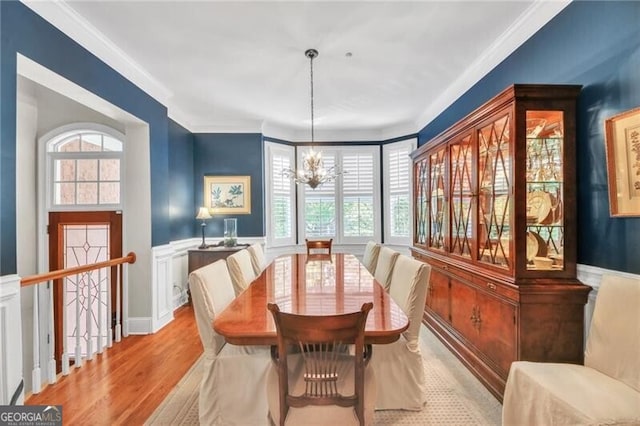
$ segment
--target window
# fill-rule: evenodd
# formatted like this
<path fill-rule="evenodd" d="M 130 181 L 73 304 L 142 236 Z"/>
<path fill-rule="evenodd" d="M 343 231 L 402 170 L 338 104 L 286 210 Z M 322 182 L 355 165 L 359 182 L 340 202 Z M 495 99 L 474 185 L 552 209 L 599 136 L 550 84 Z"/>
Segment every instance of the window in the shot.
<path fill-rule="evenodd" d="M 412 184 L 411 161 L 409 154 L 416 149 L 417 143 L 415 139 L 402 141 L 384 145 L 383 150 L 384 171 L 385 175 L 384 182 L 384 191 L 385 243 L 410 245 L 412 232 L 412 211 L 411 204 Z"/>
<path fill-rule="evenodd" d="M 358 150 L 345 152 L 342 157 L 343 169 L 349 171 L 342 178 L 343 233 L 344 237 L 365 237 L 370 240 L 375 234 L 375 224 L 374 189 L 380 180 L 374 180 L 374 152 Z"/>
<path fill-rule="evenodd" d="M 295 245 L 294 212 L 295 201 L 294 196 L 295 184 L 283 175 L 282 171 L 294 167 L 294 147 L 267 142 L 265 146 L 267 162 L 265 169 L 267 178 L 266 192 L 267 218 L 267 239 L 269 246 Z"/>
<path fill-rule="evenodd" d="M 50 187 L 48 199 L 52 209 L 61 209 L 70 210 L 75 208 L 90 209 L 94 208 L 105 209 L 119 209 L 121 205 L 121 178 L 122 174 L 123 136 L 112 130 L 96 125 L 87 125 L 87 128 L 79 128 L 65 131 L 47 142 L 48 171 Z"/>
<path fill-rule="evenodd" d="M 335 238 L 337 234 L 336 231 L 336 186 L 337 182 L 331 181 L 323 184 L 315 189 L 311 189 L 308 185 L 300 186 L 304 193 L 302 207 L 304 226 L 304 238 Z M 336 155 L 322 149 L 322 156 L 325 169 L 336 166 Z M 307 150 L 303 148 L 299 150 L 299 155 Z"/>
<path fill-rule="evenodd" d="M 347 147 L 321 148 L 325 168 L 337 166 L 346 172 L 334 182 L 327 182 L 314 190 L 307 186 L 299 185 L 299 223 L 300 239 L 309 238 L 334 238 L 334 244 L 360 244 L 372 239 L 380 240 L 380 206 L 379 146 L 359 146 L 357 147 Z M 306 148 L 298 148 L 299 160 L 305 154 Z"/>

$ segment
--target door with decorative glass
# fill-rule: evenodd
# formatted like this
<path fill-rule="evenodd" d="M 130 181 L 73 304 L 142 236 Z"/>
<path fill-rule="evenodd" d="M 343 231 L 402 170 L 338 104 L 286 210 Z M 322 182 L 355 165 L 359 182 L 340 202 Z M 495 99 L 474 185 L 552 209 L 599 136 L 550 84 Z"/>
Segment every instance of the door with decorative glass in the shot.
<path fill-rule="evenodd" d="M 119 314 L 122 310 L 122 280 L 117 275 L 117 269 L 113 267 L 90 271 L 54 281 L 55 360 L 62 360 L 63 354 L 76 364 L 80 363 L 83 358 L 91 359 L 94 353 L 101 353 L 104 347 L 111 344 L 113 326 L 120 323 Z M 71 212 L 49 212 L 49 266 L 51 271 L 101 262 L 122 256 L 122 214 L 118 211 L 94 211 L 84 212 L 75 211 Z"/>

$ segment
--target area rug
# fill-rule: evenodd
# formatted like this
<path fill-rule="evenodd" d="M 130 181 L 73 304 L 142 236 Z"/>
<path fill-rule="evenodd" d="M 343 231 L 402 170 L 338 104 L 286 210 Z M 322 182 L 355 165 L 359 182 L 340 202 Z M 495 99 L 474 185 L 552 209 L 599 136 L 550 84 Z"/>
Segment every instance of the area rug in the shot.
<path fill-rule="evenodd" d="M 375 411 L 374 426 L 403 425 L 437 426 L 501 425 L 501 405 L 478 381 L 442 344 L 438 339 L 423 326 L 421 330 L 421 346 L 427 383 L 427 403 L 421 412 L 395 410 Z M 198 425 L 198 395 L 202 364 L 201 357 L 191 368 L 151 416 L 145 424 L 150 426 L 163 425 Z"/>

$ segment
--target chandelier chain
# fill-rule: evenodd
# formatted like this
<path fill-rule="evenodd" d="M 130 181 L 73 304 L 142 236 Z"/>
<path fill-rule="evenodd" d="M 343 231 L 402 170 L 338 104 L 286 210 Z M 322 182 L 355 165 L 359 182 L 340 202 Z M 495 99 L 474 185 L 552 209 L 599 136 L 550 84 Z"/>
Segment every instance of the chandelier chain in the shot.
<path fill-rule="evenodd" d="M 310 95 L 311 103 L 310 107 L 311 115 L 311 142 L 313 145 L 314 139 L 314 91 L 313 68 L 313 59 L 315 58 L 315 54 L 310 54 Z"/>
<path fill-rule="evenodd" d="M 283 169 L 282 174 L 287 177 L 291 178 L 296 184 L 307 184 L 310 188 L 314 189 L 326 182 L 331 182 L 336 180 L 337 176 L 341 175 L 345 172 L 335 165 L 325 169 L 321 152 L 313 150 L 313 146 L 315 139 L 315 123 L 314 100 L 314 88 L 313 59 L 319 55 L 317 49 L 309 49 L 305 52 L 305 56 L 310 59 L 310 96 L 311 128 L 311 149 L 304 155 L 302 168 L 297 171 L 290 168 Z"/>

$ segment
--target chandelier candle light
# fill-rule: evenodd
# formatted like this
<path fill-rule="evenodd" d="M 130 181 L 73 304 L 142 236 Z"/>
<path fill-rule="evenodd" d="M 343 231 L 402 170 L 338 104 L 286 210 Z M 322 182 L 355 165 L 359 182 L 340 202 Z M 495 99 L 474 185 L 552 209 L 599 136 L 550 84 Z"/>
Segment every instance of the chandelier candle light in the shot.
<path fill-rule="evenodd" d="M 303 157 L 303 168 L 297 171 L 290 169 L 284 169 L 282 173 L 287 177 L 294 180 L 298 184 L 307 184 L 314 189 L 326 182 L 334 181 L 338 176 L 344 173 L 336 167 L 331 167 L 325 170 L 322 158 L 322 153 L 313 149 L 314 137 L 314 95 L 313 72 L 313 59 L 319 55 L 317 49 L 309 49 L 305 51 L 305 56 L 310 59 L 310 83 L 311 116 L 311 148 Z"/>

